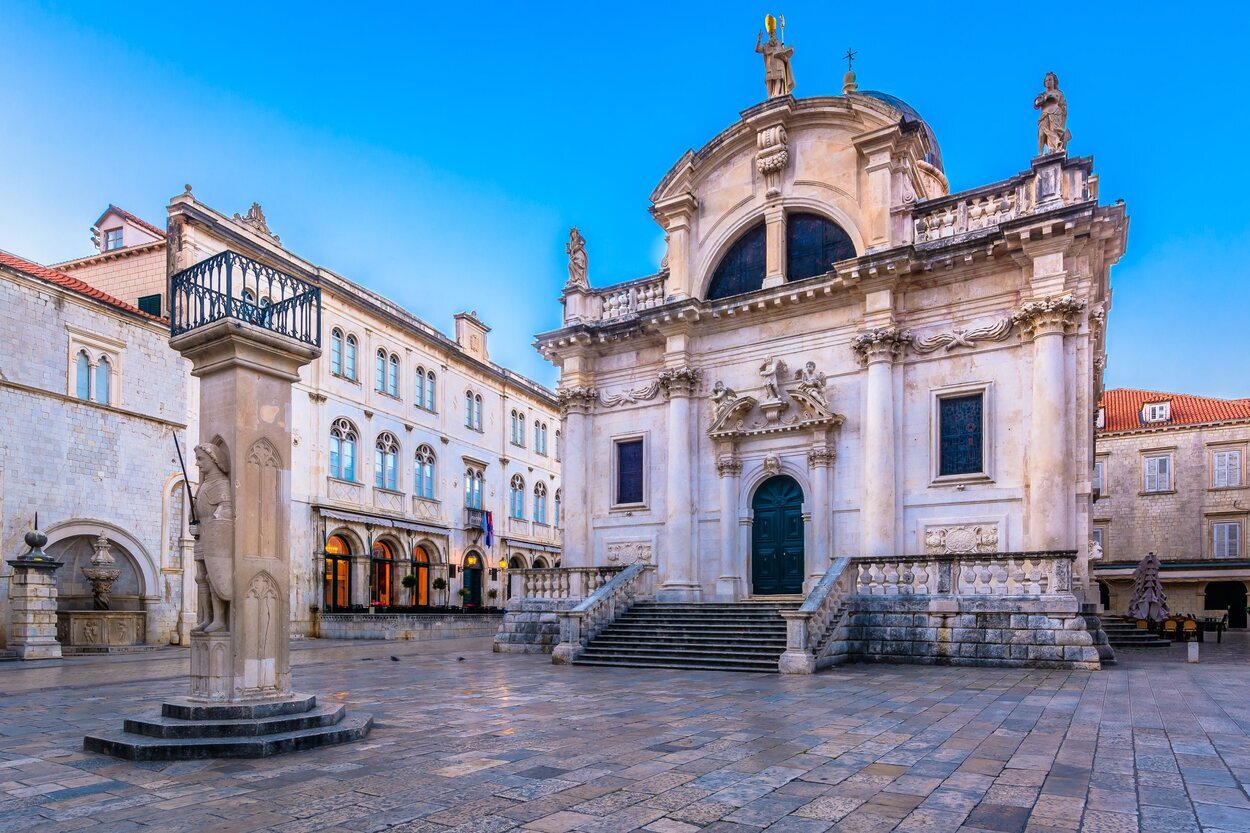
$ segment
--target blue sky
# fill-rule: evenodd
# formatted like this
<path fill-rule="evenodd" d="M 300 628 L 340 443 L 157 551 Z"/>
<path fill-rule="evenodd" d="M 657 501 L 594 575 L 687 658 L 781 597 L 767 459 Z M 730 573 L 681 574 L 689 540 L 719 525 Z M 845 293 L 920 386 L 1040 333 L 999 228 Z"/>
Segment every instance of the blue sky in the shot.
<path fill-rule="evenodd" d="M 1094 154 L 1104 200 L 1126 199 L 1131 219 L 1128 252 L 1114 272 L 1107 384 L 1219 396 L 1250 396 L 1250 367 L 1244 359 L 1250 294 L 1250 211 L 1246 211 L 1249 66 L 1243 41 L 1250 13 L 1238 5 L 1087 4 L 1051 10 L 1043 4 L 896 5 L 803 3 L 458 4 L 314 4 L 27 3 L 8 0 L 0 27 L 0 247 L 46 263 L 87 254 L 89 225 L 110 201 L 162 225 L 166 201 L 190 182 L 201 200 L 230 214 L 260 200 L 273 228 L 292 250 L 393 298 L 446 331 L 458 309 L 475 309 L 492 328 L 492 358 L 550 384 L 556 374 L 529 346 L 535 332 L 558 326 L 567 228 L 577 223 L 588 240 L 592 283 L 600 285 L 654 272 L 662 236 L 646 210 L 648 193 L 680 154 L 707 141 L 763 96 L 760 60 L 752 48 L 765 11 L 785 13 L 800 97 L 838 92 L 848 45 L 856 48 L 860 87 L 897 94 L 922 112 L 937 134 L 954 191 L 1024 171 L 1035 148 L 1034 97 L 1047 70 L 1057 71 L 1069 102 L 1073 154 Z"/>

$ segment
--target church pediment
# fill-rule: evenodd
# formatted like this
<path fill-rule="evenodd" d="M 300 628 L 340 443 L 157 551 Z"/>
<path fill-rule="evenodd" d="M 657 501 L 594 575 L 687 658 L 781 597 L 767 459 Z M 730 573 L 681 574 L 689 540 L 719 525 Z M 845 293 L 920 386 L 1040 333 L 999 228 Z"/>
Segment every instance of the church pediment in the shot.
<path fill-rule="evenodd" d="M 715 440 L 834 428 L 844 423 L 846 417 L 833 411 L 828 404 L 825 375 L 816 370 L 811 361 L 791 376 L 785 361 L 774 357 L 761 365 L 760 374 L 765 381 L 759 396 L 741 395 L 721 382 L 715 383 L 711 397 L 715 409 L 708 435 Z"/>

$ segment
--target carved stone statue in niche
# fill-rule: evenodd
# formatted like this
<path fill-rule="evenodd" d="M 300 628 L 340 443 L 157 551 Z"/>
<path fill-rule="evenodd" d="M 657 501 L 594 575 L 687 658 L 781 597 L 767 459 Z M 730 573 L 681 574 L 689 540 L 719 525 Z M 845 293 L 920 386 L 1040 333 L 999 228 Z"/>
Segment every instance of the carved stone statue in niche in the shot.
<path fill-rule="evenodd" d="M 197 568 L 197 581 L 200 585 L 200 618 L 195 630 L 210 633 L 229 630 L 229 606 L 233 592 L 234 513 L 228 463 L 223 449 L 214 444 L 203 444 L 195 447 L 195 461 L 200 474 L 200 484 L 195 500 L 198 529 L 195 533 L 195 560 Z"/>
<path fill-rule="evenodd" d="M 786 46 L 777 36 L 777 21 L 772 14 L 766 16 L 765 23 L 769 39 L 764 43 L 762 31 L 758 36 L 755 51 L 763 56 L 767 94 L 769 99 L 785 96 L 791 93 L 795 85 L 791 62 L 793 54 L 793 47 Z"/>
<path fill-rule="evenodd" d="M 1058 87 L 1059 82 L 1054 72 L 1048 72 L 1044 80 L 1044 91 L 1035 98 L 1034 108 L 1041 111 L 1038 122 L 1038 155 L 1048 152 L 1066 152 L 1066 146 L 1072 135 L 1066 128 L 1067 112 L 1066 99 Z"/>
<path fill-rule="evenodd" d="M 764 380 L 765 399 L 769 401 L 781 401 L 788 369 L 784 360 L 774 357 L 762 364 L 759 371 Z"/>
<path fill-rule="evenodd" d="M 716 381 L 713 387 L 710 397 L 714 405 L 715 410 L 719 413 L 723 407 L 733 402 L 737 397 L 736 391 L 726 386 L 723 381 Z"/>
<path fill-rule="evenodd" d="M 799 382 L 798 389 L 823 402 L 825 398 L 827 379 L 825 374 L 817 370 L 814 362 L 808 360 L 803 369 L 796 371 L 794 378 Z"/>
<path fill-rule="evenodd" d="M 577 227 L 570 228 L 569 242 L 565 245 L 568 256 L 568 279 L 565 289 L 588 289 L 588 258 L 584 239 Z"/>

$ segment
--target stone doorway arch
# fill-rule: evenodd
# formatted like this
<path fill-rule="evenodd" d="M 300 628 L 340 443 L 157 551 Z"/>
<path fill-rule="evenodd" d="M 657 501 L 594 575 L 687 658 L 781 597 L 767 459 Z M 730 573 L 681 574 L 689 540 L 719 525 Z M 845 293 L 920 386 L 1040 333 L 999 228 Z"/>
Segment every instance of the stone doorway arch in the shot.
<path fill-rule="evenodd" d="M 779 474 L 765 480 L 756 489 L 751 502 L 753 520 L 751 538 L 751 595 L 777 595 L 802 593 L 805 574 L 805 526 L 803 518 L 804 491 L 796 479 L 786 474 Z"/>

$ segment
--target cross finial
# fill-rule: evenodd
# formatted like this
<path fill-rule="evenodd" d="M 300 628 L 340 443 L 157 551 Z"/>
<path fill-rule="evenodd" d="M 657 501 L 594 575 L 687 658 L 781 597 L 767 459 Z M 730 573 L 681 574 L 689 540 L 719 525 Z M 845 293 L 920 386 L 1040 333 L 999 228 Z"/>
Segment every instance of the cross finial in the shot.
<path fill-rule="evenodd" d="M 847 60 L 848 64 L 848 70 L 853 69 L 853 60 L 858 53 L 849 47 L 847 51 L 843 57 Z"/>

